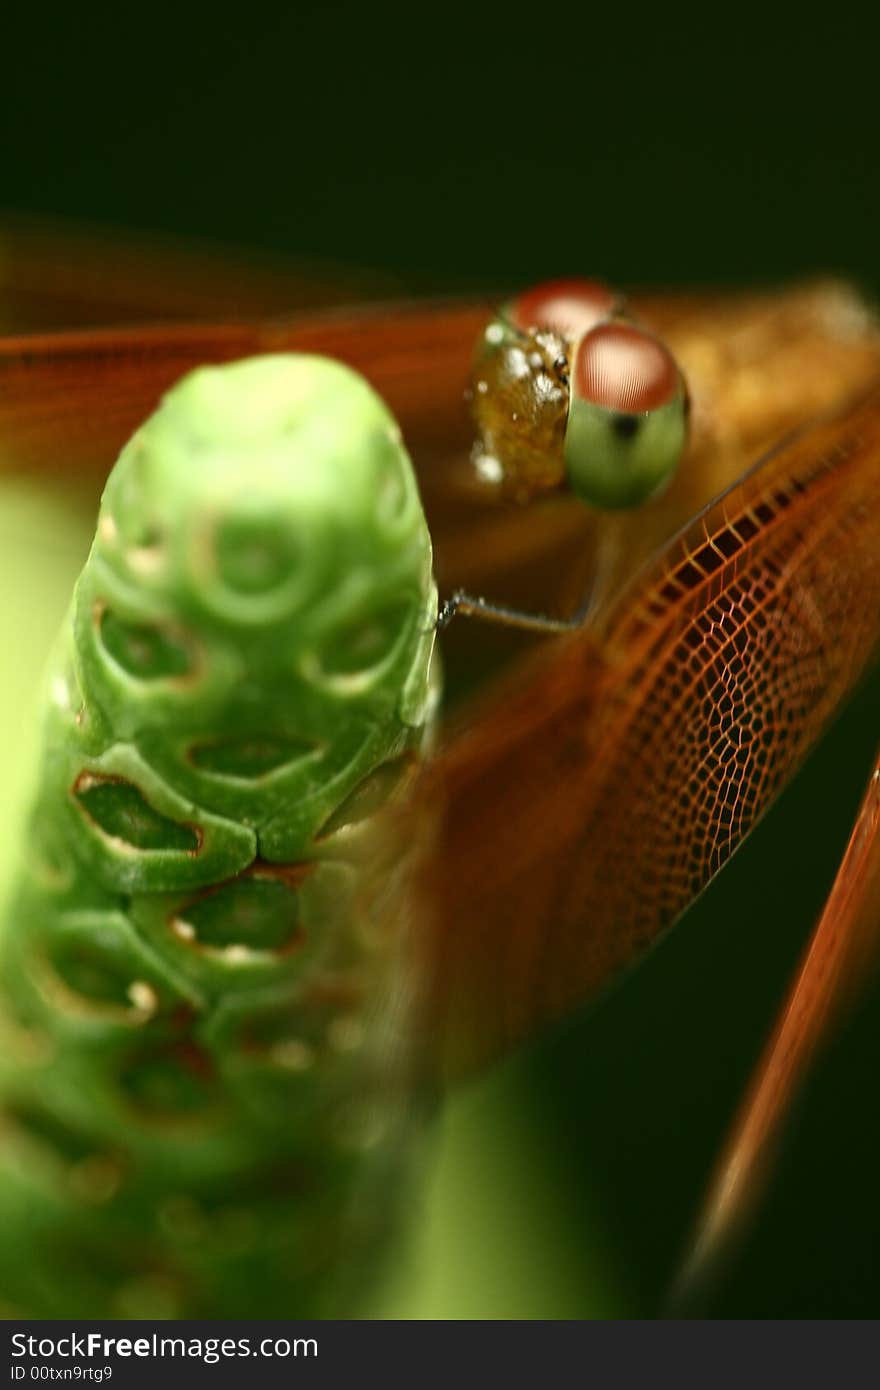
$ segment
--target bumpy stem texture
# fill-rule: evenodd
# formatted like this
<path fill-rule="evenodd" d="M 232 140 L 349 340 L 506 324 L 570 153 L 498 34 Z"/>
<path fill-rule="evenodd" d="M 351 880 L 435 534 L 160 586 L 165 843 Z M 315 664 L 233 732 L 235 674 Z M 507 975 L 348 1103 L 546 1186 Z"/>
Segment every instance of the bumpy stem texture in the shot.
<path fill-rule="evenodd" d="M 407 790 L 433 705 L 429 669 L 436 604 L 430 544 L 412 472 L 392 417 L 362 379 L 329 360 L 284 355 L 198 371 L 180 383 L 124 450 L 106 486 L 95 539 L 50 671 L 38 793 L 2 938 L 0 993 L 0 1298 L 6 1311 L 34 1316 L 303 1316 L 340 1311 L 382 1240 L 418 1104 L 407 1034 L 411 985 L 400 966 L 407 925 L 407 855 L 385 824 L 387 808 Z"/>

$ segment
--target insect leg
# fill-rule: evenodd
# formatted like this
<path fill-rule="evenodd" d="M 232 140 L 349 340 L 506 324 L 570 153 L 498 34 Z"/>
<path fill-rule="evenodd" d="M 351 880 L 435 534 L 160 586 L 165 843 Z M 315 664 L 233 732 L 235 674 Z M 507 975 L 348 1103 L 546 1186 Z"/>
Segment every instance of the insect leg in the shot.
<path fill-rule="evenodd" d="M 550 634 L 571 631 L 581 626 L 589 605 L 584 605 L 569 619 L 560 619 L 540 614 L 535 614 L 498 604 L 481 597 L 471 595 L 461 590 L 456 590 L 443 604 L 438 615 L 437 629 L 443 631 L 456 615 L 474 617 L 522 630 Z"/>
<path fill-rule="evenodd" d="M 691 1301 L 719 1269 L 755 1209 L 770 1172 L 775 1147 L 788 1112 L 817 1051 L 868 977 L 880 940 L 880 750 L 841 866 L 774 1032 L 757 1067 L 746 1099 L 729 1135 L 700 1216 L 696 1235 L 677 1283 L 673 1302 L 677 1308 Z"/>
<path fill-rule="evenodd" d="M 521 630 L 551 635 L 574 631 L 582 627 L 613 593 L 620 577 L 619 561 L 624 551 L 625 535 L 620 521 L 610 516 L 603 519 L 603 524 L 598 533 L 591 571 L 588 577 L 585 594 L 574 613 L 566 618 L 556 618 L 545 614 L 529 612 L 473 595 L 459 588 L 442 604 L 438 615 L 437 629 L 443 631 L 457 614 L 473 617 Z"/>

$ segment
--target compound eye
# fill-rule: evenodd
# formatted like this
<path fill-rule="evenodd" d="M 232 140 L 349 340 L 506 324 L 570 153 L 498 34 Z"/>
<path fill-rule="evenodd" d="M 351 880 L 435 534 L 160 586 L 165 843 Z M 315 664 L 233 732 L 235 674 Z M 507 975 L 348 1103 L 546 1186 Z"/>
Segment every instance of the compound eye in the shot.
<path fill-rule="evenodd" d="M 512 325 L 522 332 L 541 330 L 554 332 L 571 341 L 581 337 L 612 313 L 619 304 L 619 299 L 609 287 L 599 281 L 580 279 L 561 279 L 542 284 L 522 293 L 507 305 L 504 315 Z"/>
<path fill-rule="evenodd" d="M 566 470 L 572 491 L 583 500 L 602 509 L 622 509 L 636 506 L 660 492 L 671 480 L 685 447 L 687 428 L 687 395 L 677 363 L 663 344 L 647 332 L 630 323 L 615 321 L 597 325 L 579 341 L 573 353 L 570 403 L 564 448 Z"/>

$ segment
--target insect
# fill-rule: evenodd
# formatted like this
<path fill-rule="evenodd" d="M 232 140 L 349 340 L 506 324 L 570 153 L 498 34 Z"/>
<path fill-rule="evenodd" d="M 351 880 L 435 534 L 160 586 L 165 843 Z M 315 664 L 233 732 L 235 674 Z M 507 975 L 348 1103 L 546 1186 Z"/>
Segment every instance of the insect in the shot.
<path fill-rule="evenodd" d="M 473 708 L 421 785 L 415 805 L 443 797 L 441 846 L 424 886 L 426 972 L 435 987 L 427 1030 L 451 1071 L 469 1067 L 582 1000 L 659 934 L 722 865 L 806 752 L 877 647 L 877 336 L 855 299 L 837 286 L 817 286 L 775 296 L 709 301 L 695 297 L 646 297 L 635 304 L 638 320 L 672 350 L 691 395 L 690 443 L 670 485 L 656 499 L 617 516 L 611 530 L 575 498 L 551 495 L 537 508 L 499 499 L 491 467 L 475 477 L 470 454 L 473 431 L 461 398 L 473 351 L 492 315 L 485 304 L 374 312 L 278 326 L 129 331 L 8 344 L 4 364 L 7 450 L 31 466 L 44 466 L 64 426 L 68 467 L 99 466 L 163 389 L 188 366 L 256 351 L 319 350 L 363 370 L 397 414 L 420 473 L 442 583 L 516 609 L 570 622 L 596 574 L 603 575 L 587 618 L 575 633 L 551 639 L 453 624 L 449 672 L 463 687 L 477 670 L 501 681 Z M 870 843 L 870 791 L 858 843 Z"/>

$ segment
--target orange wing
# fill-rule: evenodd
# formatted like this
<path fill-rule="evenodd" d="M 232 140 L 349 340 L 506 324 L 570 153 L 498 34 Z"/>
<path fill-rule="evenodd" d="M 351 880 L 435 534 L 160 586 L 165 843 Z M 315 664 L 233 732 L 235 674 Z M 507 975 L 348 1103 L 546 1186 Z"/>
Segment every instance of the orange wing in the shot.
<path fill-rule="evenodd" d="M 830 895 L 730 1135 L 703 1206 L 695 1240 L 678 1279 L 673 1300 L 678 1307 L 688 1307 L 693 1297 L 704 1294 L 707 1282 L 718 1273 L 756 1207 L 766 1184 L 782 1121 L 815 1056 L 845 1008 L 852 1005 L 872 976 L 880 943 L 880 755 L 879 751 L 850 840 Z"/>
<path fill-rule="evenodd" d="M 875 389 L 862 403 L 809 428 L 774 453 L 687 529 L 620 599 L 601 631 L 555 640 L 478 707 L 426 779 L 422 795 L 445 804 L 425 900 L 435 905 L 427 971 L 434 990 L 432 1021 L 448 1068 L 468 1066 L 589 997 L 656 940 L 719 870 L 797 767 L 876 653 L 880 639 L 880 390 Z"/>
<path fill-rule="evenodd" d="M 0 338 L 0 465 L 5 469 L 105 476 L 126 438 L 154 407 L 159 396 L 186 371 L 206 363 L 225 361 L 251 353 L 297 351 L 321 353 L 340 359 L 364 373 L 404 423 L 409 448 L 429 461 L 439 454 L 445 459 L 465 450 L 468 430 L 463 394 L 472 344 L 485 315 L 485 306 L 432 305 L 411 307 L 394 305 L 259 324 L 169 325 Z"/>
<path fill-rule="evenodd" d="M 468 464 L 472 432 L 464 397 L 474 345 L 491 309 L 480 299 L 469 304 L 380 305 L 283 321 L 163 325 L 0 338 L 0 469 L 85 476 L 93 483 L 103 480 L 124 441 L 174 380 L 196 365 L 256 352 L 305 350 L 336 356 L 366 374 L 396 413 L 418 470 L 430 522 L 441 588 L 479 588 L 504 601 L 565 611 L 577 605 L 595 538 L 579 504 L 560 499 L 536 510 L 498 506 L 492 497 L 475 493 Z M 752 458 L 795 423 L 851 397 L 880 371 L 880 342 L 858 300 L 847 288 L 831 283 L 754 296 L 692 295 L 643 296 L 635 307 L 666 336 L 687 370 L 694 407 L 694 427 L 689 456 L 666 496 L 627 520 L 623 575 L 628 574 L 710 499 L 739 476 Z M 201 269 L 209 288 L 140 253 L 138 278 L 130 275 L 130 248 L 101 260 L 88 242 L 88 265 L 103 272 L 90 311 L 111 312 L 117 295 L 134 296 L 139 317 L 149 302 L 178 318 L 185 305 L 214 295 L 224 310 L 238 302 L 259 307 L 263 296 L 296 292 L 297 279 L 263 282 L 233 266 L 224 293 L 222 265 Z M 35 257 L 45 282 L 52 243 Z M 22 265 L 27 242 L 9 272 Z"/>

